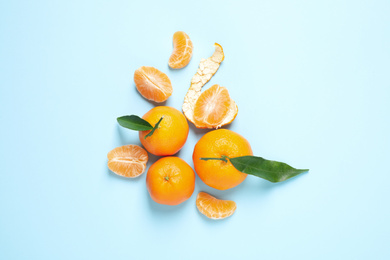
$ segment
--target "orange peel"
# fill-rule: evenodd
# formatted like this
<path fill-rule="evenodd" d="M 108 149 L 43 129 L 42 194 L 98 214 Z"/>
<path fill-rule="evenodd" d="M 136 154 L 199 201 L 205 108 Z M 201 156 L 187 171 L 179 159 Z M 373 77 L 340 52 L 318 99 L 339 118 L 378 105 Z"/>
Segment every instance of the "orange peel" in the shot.
<path fill-rule="evenodd" d="M 228 110 L 223 120 L 217 125 L 212 125 L 205 123 L 201 124 L 195 120 L 194 115 L 195 106 L 198 100 L 202 93 L 201 92 L 202 87 L 208 82 L 217 71 L 225 57 L 222 46 L 215 42 L 215 50 L 212 56 L 206 59 L 201 59 L 198 70 L 191 80 L 191 85 L 184 99 L 184 102 L 182 108 L 184 114 L 188 120 L 192 123 L 198 128 L 219 128 L 224 125 L 231 123 L 235 118 L 238 112 L 238 107 L 232 98 L 229 106 Z"/>

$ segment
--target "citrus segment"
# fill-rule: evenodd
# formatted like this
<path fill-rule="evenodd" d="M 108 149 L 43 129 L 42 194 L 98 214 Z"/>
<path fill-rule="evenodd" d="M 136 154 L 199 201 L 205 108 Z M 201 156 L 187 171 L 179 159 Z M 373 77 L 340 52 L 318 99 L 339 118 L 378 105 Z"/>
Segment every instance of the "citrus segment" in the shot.
<path fill-rule="evenodd" d="M 192 55 L 193 50 L 193 46 L 192 42 L 189 37 L 185 32 L 179 31 L 173 34 L 173 51 L 169 59 L 168 65 L 172 68 L 175 69 L 179 69 L 185 67 L 190 62 Z"/>
<path fill-rule="evenodd" d="M 223 219 L 232 215 L 235 211 L 237 207 L 235 202 L 234 201 L 226 200 L 221 200 L 214 197 L 204 192 L 200 192 L 197 196 L 196 203 L 196 205 L 199 211 L 207 217 L 213 219 Z"/>
<path fill-rule="evenodd" d="M 202 93 L 198 99 L 195 105 L 194 110 L 194 120 L 196 125 L 200 126 L 216 128 L 220 126 L 222 122 L 228 113 L 231 100 L 227 89 L 218 85 L 214 85 Z"/>
<path fill-rule="evenodd" d="M 144 172 L 146 168 L 146 164 L 148 160 L 148 154 L 144 149 L 139 146 L 135 145 L 127 145 L 118 147 L 110 151 L 107 156 L 108 158 L 108 168 L 113 172 L 120 176 L 132 178 L 140 176 Z"/>
<path fill-rule="evenodd" d="M 173 91 L 172 85 L 170 80 L 167 75 L 155 68 L 154 67 L 142 66 L 135 71 L 134 76 L 134 81 L 137 89 L 142 96 L 147 99 L 157 102 L 162 102 L 167 100 L 171 95 Z"/>
<path fill-rule="evenodd" d="M 191 81 L 191 85 L 184 99 L 182 109 L 187 119 L 194 124 L 199 128 L 217 128 L 230 123 L 234 120 L 238 112 L 237 104 L 232 100 L 230 100 L 230 104 L 228 107 L 227 112 L 222 121 L 217 126 L 204 123 L 197 122 L 194 117 L 194 112 L 196 104 L 198 99 L 201 95 L 201 89 L 211 78 L 215 74 L 224 58 L 224 54 L 222 46 L 216 43 L 215 44 L 215 50 L 212 56 L 206 59 L 202 59 L 200 62 L 199 67 L 196 73 L 193 77 Z"/>
<path fill-rule="evenodd" d="M 195 187 L 195 174 L 192 168 L 183 160 L 177 157 L 164 157 L 155 162 L 149 169 L 147 174 L 146 181 L 148 192 L 153 200 L 158 203 L 168 205 L 177 205 L 185 201 L 191 197 Z"/>

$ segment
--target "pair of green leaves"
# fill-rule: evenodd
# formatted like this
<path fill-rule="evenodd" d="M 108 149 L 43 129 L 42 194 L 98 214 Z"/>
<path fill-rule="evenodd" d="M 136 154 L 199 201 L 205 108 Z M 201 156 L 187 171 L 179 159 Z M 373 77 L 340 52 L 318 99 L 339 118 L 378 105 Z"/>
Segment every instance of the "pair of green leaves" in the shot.
<path fill-rule="evenodd" d="M 296 169 L 285 163 L 269 160 L 267 160 L 261 157 L 251 156 L 244 156 L 240 157 L 230 158 L 228 156 L 222 155 L 221 158 L 199 158 L 202 160 L 219 160 L 223 161 L 227 163 L 228 159 L 236 169 L 244 173 L 253 175 L 267 180 L 271 182 L 281 182 L 290 178 L 298 175 L 304 172 L 310 171 L 307 169 Z"/>
<path fill-rule="evenodd" d="M 138 131 L 145 131 L 152 130 L 143 138 L 147 139 L 146 138 L 152 135 L 159 126 L 163 118 L 164 117 L 161 117 L 154 127 L 147 121 L 135 115 L 131 115 L 127 116 L 117 117 L 117 122 L 123 127 L 133 130 Z"/>
<path fill-rule="evenodd" d="M 308 171 L 308 169 L 298 169 L 294 168 L 287 164 L 280 162 L 265 159 L 261 157 L 251 156 L 246 156 L 231 158 L 224 155 L 219 158 L 199 158 L 202 160 L 220 160 L 226 162 L 230 161 L 235 168 L 240 171 L 244 173 L 253 175 L 267 180 L 271 182 L 280 182 Z M 153 128 L 153 126 L 150 123 L 143 119 L 135 115 L 130 115 L 128 116 L 124 116 L 117 118 L 118 123 L 123 127 L 133 130 L 138 131 L 146 131 L 151 130 L 145 137 L 145 139 L 153 134 L 160 124 L 163 118 L 162 116 Z"/>

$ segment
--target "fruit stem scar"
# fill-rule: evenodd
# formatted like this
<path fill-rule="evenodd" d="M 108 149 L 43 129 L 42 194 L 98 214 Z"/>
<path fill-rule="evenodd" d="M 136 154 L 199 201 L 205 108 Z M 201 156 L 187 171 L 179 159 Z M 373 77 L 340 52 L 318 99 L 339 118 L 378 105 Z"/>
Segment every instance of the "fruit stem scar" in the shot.
<path fill-rule="evenodd" d="M 219 160 L 223 161 L 227 163 L 229 161 L 226 159 L 230 159 L 228 156 L 224 155 L 222 155 L 221 158 L 212 158 L 214 157 L 203 158 L 203 157 L 199 159 L 207 161 L 210 160 Z"/>
<path fill-rule="evenodd" d="M 169 181 L 169 178 L 170 177 L 166 176 L 163 178 L 167 181 Z"/>
<path fill-rule="evenodd" d="M 158 128 L 161 122 L 164 117 L 165 116 L 162 116 L 153 128 L 144 138 L 145 139 L 150 136 L 153 135 L 154 131 Z"/>

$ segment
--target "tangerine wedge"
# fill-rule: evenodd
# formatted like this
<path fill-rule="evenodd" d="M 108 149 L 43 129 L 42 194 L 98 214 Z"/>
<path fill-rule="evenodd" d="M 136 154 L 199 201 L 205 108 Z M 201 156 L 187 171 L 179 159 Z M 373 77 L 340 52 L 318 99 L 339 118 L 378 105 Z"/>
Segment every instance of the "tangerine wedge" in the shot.
<path fill-rule="evenodd" d="M 191 59 L 193 50 L 193 46 L 192 42 L 189 37 L 185 32 L 179 31 L 173 34 L 173 51 L 169 59 L 168 65 L 172 68 L 175 69 L 179 69 L 184 67 L 187 66 Z"/>
<path fill-rule="evenodd" d="M 137 145 L 126 145 L 124 146 L 118 147 L 110 151 L 107 156 L 108 158 L 108 168 L 113 172 L 118 175 L 129 178 L 139 177 L 145 171 L 148 158 L 148 153 L 144 149 Z"/>
<path fill-rule="evenodd" d="M 163 102 L 167 100 L 171 95 L 173 91 L 172 85 L 170 80 L 168 76 L 164 73 L 153 67 L 143 66 L 135 70 L 134 77 L 134 81 L 137 89 L 142 96 L 147 99 L 157 102 Z"/>
<path fill-rule="evenodd" d="M 237 207 L 235 202 L 233 201 L 225 200 L 221 200 L 214 197 L 204 192 L 199 192 L 197 196 L 196 203 L 196 205 L 199 211 L 207 217 L 213 219 L 223 219 L 232 215 L 235 211 Z"/>
<path fill-rule="evenodd" d="M 225 118 L 229 110 L 231 100 L 227 89 L 216 84 L 202 93 L 198 99 L 195 105 L 194 110 L 194 117 L 195 125 L 202 128 L 206 128 L 208 127 L 215 128 L 219 127 Z"/>

